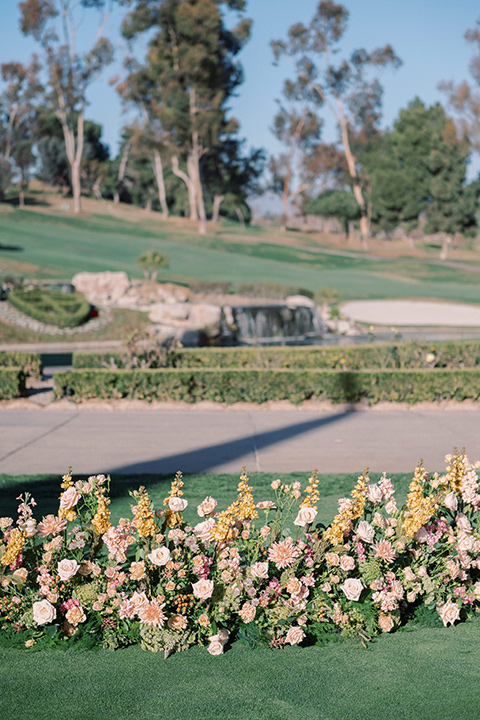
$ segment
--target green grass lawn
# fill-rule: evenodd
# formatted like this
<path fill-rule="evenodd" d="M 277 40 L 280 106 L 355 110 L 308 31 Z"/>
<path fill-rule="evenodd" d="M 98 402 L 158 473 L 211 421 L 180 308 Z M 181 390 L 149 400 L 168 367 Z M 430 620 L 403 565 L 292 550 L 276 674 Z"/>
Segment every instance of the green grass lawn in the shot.
<path fill-rule="evenodd" d="M 320 647 L 288 647 L 282 650 L 252 649 L 236 641 L 222 657 L 211 657 L 205 648 L 196 647 L 166 659 L 133 646 L 113 653 L 106 651 L 57 650 L 33 652 L 14 649 L 0 649 L 1 684 L 0 709 L 1 720 L 111 720 L 328 720 L 479 720 L 478 667 L 480 663 L 480 619 L 450 628 L 417 628 L 379 637 L 366 650 L 355 640 L 346 639 Z M 28 489 L 38 501 L 37 515 L 57 510 L 59 478 L 55 476 L 0 476 L 0 515 L 14 514 L 17 494 Z M 238 475 L 185 475 L 185 496 L 190 502 L 185 519 L 194 521 L 196 505 L 209 493 L 217 498 L 222 509 L 235 497 Z M 115 518 L 129 513 L 129 491 L 144 483 L 156 505 L 166 496 L 172 477 L 144 476 L 113 476 L 111 509 Z M 356 475 L 321 475 L 320 521 L 327 523 L 335 513 L 337 498 L 351 491 Z M 278 476 L 256 472 L 250 476 L 256 500 L 271 498 L 270 481 Z M 405 498 L 410 475 L 392 475 L 400 503 Z M 284 482 L 307 480 L 303 472 L 280 476 Z"/>
<path fill-rule="evenodd" d="M 297 233 L 279 234 L 278 243 L 272 230 L 254 228 L 238 229 L 228 223 L 203 238 L 176 222 L 150 219 L 129 221 L 105 215 L 76 218 L 13 208 L 0 214 L 0 266 L 30 277 L 68 279 L 78 271 L 124 270 L 132 277 L 142 277 L 135 259 L 146 250 L 155 249 L 167 254 L 170 260 L 170 267 L 161 273 L 161 279 L 188 282 L 195 279 L 214 281 L 231 281 L 235 287 L 241 283 L 267 282 L 304 287 L 314 291 L 323 285 L 337 289 L 341 299 L 423 297 L 478 302 L 479 274 L 436 264 L 427 260 L 400 259 L 396 260 L 373 260 L 354 252 L 350 257 L 323 252 L 321 246 L 312 247 L 308 237 Z"/>

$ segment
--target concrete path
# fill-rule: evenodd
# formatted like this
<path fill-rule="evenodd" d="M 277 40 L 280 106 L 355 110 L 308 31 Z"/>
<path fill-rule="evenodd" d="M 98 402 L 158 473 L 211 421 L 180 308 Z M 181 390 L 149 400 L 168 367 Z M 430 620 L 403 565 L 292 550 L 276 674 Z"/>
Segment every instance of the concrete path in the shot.
<path fill-rule="evenodd" d="M 435 326 L 448 327 L 480 327 L 480 306 L 471 304 L 417 300 L 363 300 L 361 301 L 350 301 L 342 304 L 341 309 L 342 313 L 353 320 L 383 326 L 420 326 L 431 327 Z"/>
<path fill-rule="evenodd" d="M 315 468 L 328 473 L 358 473 L 367 465 L 374 471 L 411 472 L 421 456 L 429 470 L 443 470 L 445 454 L 451 452 L 454 446 L 465 446 L 472 461 L 480 458 L 479 414 L 472 404 L 467 410 L 375 410 L 318 412 L 304 409 L 277 410 L 201 409 L 119 411 L 76 409 L 0 410 L 0 473 L 12 474 L 49 473 L 62 474 L 72 464 L 75 474 L 114 473 L 146 473 L 239 472 L 244 464 L 249 472 L 262 471 L 276 472 L 303 471 L 308 472 Z"/>

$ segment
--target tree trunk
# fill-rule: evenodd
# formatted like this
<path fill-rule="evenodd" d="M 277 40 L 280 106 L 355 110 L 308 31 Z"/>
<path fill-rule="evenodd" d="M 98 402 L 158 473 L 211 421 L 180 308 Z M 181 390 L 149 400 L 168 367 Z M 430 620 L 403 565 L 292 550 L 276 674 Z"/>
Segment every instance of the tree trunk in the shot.
<path fill-rule="evenodd" d="M 360 221 L 360 230 L 361 242 L 365 250 L 368 249 L 368 242 L 370 231 L 370 226 L 368 218 L 368 212 L 361 188 L 356 166 L 356 159 L 351 149 L 348 134 L 348 124 L 343 111 L 343 105 L 340 99 L 336 98 L 339 111 L 339 115 L 338 120 L 340 128 L 343 148 L 348 169 L 353 185 L 353 190 L 354 196 L 359 206 L 361 214 Z"/>
<path fill-rule="evenodd" d="M 196 198 L 196 193 L 194 184 L 188 175 L 179 168 L 178 156 L 173 155 L 171 160 L 173 173 L 183 181 L 187 187 L 189 202 L 189 210 L 190 220 L 196 221 L 198 218 Z"/>
<path fill-rule="evenodd" d="M 215 195 L 214 198 L 213 204 L 212 221 L 214 224 L 218 224 L 219 220 L 219 213 L 221 204 L 224 199 L 225 195 Z"/>
<path fill-rule="evenodd" d="M 239 220 L 243 227 L 245 227 L 245 220 L 242 212 L 240 208 L 241 207 L 236 206 L 235 211 Z"/>
<path fill-rule="evenodd" d="M 166 191 L 165 187 L 162 162 L 160 153 L 157 148 L 154 151 L 154 161 L 152 165 L 157 184 L 159 201 L 161 206 L 163 219 L 167 219 L 169 215 L 168 207 L 166 197 Z"/>
<path fill-rule="evenodd" d="M 206 234 L 206 216 L 202 184 L 200 174 L 198 143 L 194 141 L 194 147 L 190 152 L 187 159 L 187 167 L 189 176 L 195 189 L 195 196 L 197 211 L 197 216 L 200 222 L 199 225 L 199 234 L 204 235 Z"/>
<path fill-rule="evenodd" d="M 119 204 L 119 195 L 120 187 L 122 186 L 126 170 L 128 159 L 129 152 L 131 147 L 131 141 L 125 144 L 122 154 L 118 172 L 118 186 L 114 194 L 114 198 L 113 200 L 115 204 Z"/>
<path fill-rule="evenodd" d="M 81 214 L 81 191 L 80 168 L 80 163 L 75 161 L 71 167 L 71 173 L 72 187 L 74 207 L 74 214 Z"/>
<path fill-rule="evenodd" d="M 148 198 L 145 205 L 144 210 L 145 212 L 149 212 L 151 211 L 152 203 L 152 198 Z"/>

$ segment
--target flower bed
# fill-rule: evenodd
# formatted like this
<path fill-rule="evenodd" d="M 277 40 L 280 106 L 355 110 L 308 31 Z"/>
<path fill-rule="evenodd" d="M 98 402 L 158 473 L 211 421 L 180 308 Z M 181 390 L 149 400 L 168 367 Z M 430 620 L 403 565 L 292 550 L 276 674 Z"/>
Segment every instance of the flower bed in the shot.
<path fill-rule="evenodd" d="M 245 471 L 240 478 L 237 501 L 220 511 L 214 498 L 208 496 L 198 507 L 199 523 L 187 525 L 181 516 L 188 504 L 183 495 L 183 477 L 178 473 L 162 506 L 155 510 L 144 487 L 132 493 L 132 516 L 110 524 L 109 478 L 99 475 L 74 482 L 70 471 L 62 478 L 59 511 L 37 522 L 34 516 L 35 501 L 27 494 L 19 497 L 18 519 L 0 518 L 1 539 L 0 638 L 6 644 L 21 644 L 29 648 L 75 644 L 115 648 L 139 642 L 144 649 L 162 652 L 164 656 L 198 643 L 206 646 L 211 655 L 221 655 L 230 641 L 238 638 L 250 644 L 280 648 L 287 644 L 319 644 L 345 636 L 359 636 L 364 643 L 380 632 L 391 632 L 414 619 L 447 625 L 464 619 L 480 609 L 479 463 L 472 464 L 462 452 L 447 457 L 446 474 L 428 474 L 421 464 L 415 470 L 405 507 L 397 508 L 392 481 L 385 475 L 376 483 L 370 482 L 367 471 L 359 477 L 349 498 L 339 499 L 338 513 L 328 528 L 315 524 L 319 499 L 317 472 L 312 473 L 304 490 L 298 482 L 286 486 L 279 480 L 272 482 L 273 497 L 255 504 Z"/>

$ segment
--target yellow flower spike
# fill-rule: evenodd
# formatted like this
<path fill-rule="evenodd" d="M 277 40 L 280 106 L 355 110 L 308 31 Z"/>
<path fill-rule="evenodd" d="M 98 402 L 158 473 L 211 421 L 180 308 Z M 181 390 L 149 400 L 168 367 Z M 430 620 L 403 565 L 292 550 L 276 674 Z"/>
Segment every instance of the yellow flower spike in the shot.
<path fill-rule="evenodd" d="M 369 470 L 367 467 L 364 472 L 359 476 L 356 484 L 351 494 L 352 502 L 344 507 L 339 514 L 337 514 L 331 524 L 324 533 L 323 538 L 330 541 L 332 545 L 338 545 L 343 543 L 344 534 L 349 530 L 351 521 L 359 518 L 363 513 L 368 490 L 367 483 L 369 480 Z"/>
<path fill-rule="evenodd" d="M 156 532 L 156 526 L 154 520 L 154 513 L 150 506 L 150 500 L 145 488 L 142 486 L 134 495 L 139 498 L 137 505 L 134 509 L 134 524 L 137 529 L 140 536 L 145 538 L 154 535 Z"/>
<path fill-rule="evenodd" d="M 462 482 L 465 471 L 464 461 L 465 459 L 465 449 L 459 454 L 457 448 L 454 448 L 454 453 L 448 465 L 446 479 L 448 490 L 459 494 L 462 490 Z"/>
<path fill-rule="evenodd" d="M 98 487 L 95 493 L 98 503 L 96 513 L 92 520 L 92 525 L 97 533 L 99 535 L 103 535 L 109 528 L 111 524 L 109 519 L 110 517 L 110 512 L 107 507 L 111 500 L 105 496 L 105 489 L 102 487 Z"/>
<path fill-rule="evenodd" d="M 12 532 L 5 552 L 1 558 L 0 561 L 5 567 L 13 564 L 21 553 L 26 537 L 26 533 L 15 528 Z"/>
<path fill-rule="evenodd" d="M 412 538 L 417 531 L 429 520 L 435 511 L 436 505 L 432 497 L 429 496 L 425 497 L 423 493 L 423 485 L 426 474 L 426 472 L 421 459 L 415 470 L 414 475 L 409 487 L 409 492 L 407 496 L 407 507 L 405 517 L 402 526 L 402 530 L 407 537 Z"/>
<path fill-rule="evenodd" d="M 318 489 L 318 469 L 315 469 L 309 479 L 309 483 L 306 488 L 306 493 L 300 507 L 312 507 L 317 509 L 317 502 L 319 501 L 320 497 Z"/>

